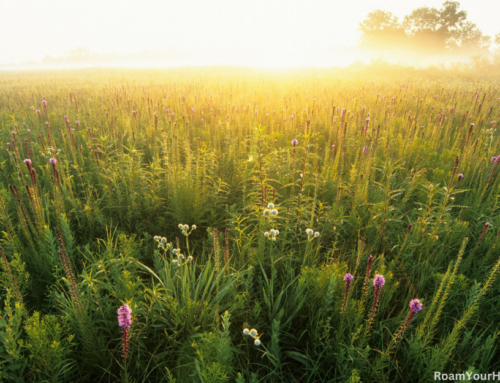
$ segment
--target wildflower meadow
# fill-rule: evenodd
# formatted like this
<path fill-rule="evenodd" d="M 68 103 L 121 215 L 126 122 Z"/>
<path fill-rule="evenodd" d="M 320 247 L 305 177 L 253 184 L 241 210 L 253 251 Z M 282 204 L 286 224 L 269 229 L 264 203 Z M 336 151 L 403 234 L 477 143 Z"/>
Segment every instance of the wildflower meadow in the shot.
<path fill-rule="evenodd" d="M 269 71 L 232 68 L 201 68 L 158 70 L 108 69 L 0 73 L 0 382 L 301 382 L 429 382 L 439 373 L 491 373 L 499 371 L 500 301 L 500 149 L 498 125 L 500 118 L 500 81 L 477 74 L 462 74 L 447 70 L 384 70 L 366 69 Z"/>

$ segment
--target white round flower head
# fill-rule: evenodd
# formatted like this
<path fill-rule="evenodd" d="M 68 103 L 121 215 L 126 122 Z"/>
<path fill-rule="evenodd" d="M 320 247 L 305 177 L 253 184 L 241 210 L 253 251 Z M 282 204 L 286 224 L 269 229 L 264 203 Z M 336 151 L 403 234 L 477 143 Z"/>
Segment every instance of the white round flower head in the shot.
<path fill-rule="evenodd" d="M 162 236 L 161 241 L 164 245 L 167 241 L 168 240 L 164 237 L 163 238 Z"/>
<path fill-rule="evenodd" d="M 194 223 L 191 228 L 193 230 L 195 230 L 197 227 Z"/>
<path fill-rule="evenodd" d="M 273 238 L 272 236 L 272 241 L 276 241 L 277 240 L 275 236 Z"/>
<path fill-rule="evenodd" d="M 172 252 L 174 255 L 178 253 L 179 251 L 179 249 L 173 249 Z"/>
<path fill-rule="evenodd" d="M 275 234 L 276 236 L 279 235 L 279 230 L 275 230 Z"/>
<path fill-rule="evenodd" d="M 182 254 L 178 254 L 178 259 L 182 261 L 184 259 L 184 255 Z"/>
<path fill-rule="evenodd" d="M 182 234 L 185 235 L 186 233 L 186 231 L 184 230 L 182 230 Z"/>
<path fill-rule="evenodd" d="M 275 236 L 276 235 L 276 231 L 273 229 L 271 229 L 270 232 L 271 236 Z"/>
<path fill-rule="evenodd" d="M 271 212 L 269 209 L 265 209 L 263 213 L 264 215 L 265 216 L 269 216 Z"/>
<path fill-rule="evenodd" d="M 257 336 L 258 333 L 256 329 L 251 329 L 249 333 L 249 335 L 253 337 Z"/>
<path fill-rule="evenodd" d="M 267 207 L 270 209 L 273 209 L 275 207 L 273 203 L 269 203 Z"/>
<path fill-rule="evenodd" d="M 193 257 L 192 256 L 188 256 L 187 261 L 188 262 L 192 262 L 193 261 Z"/>
<path fill-rule="evenodd" d="M 320 233 L 319 232 L 315 232 L 314 235 L 315 237 L 319 237 L 320 235 Z"/>
<path fill-rule="evenodd" d="M 178 228 L 181 229 L 183 228 L 183 224 L 179 223 Z"/>
<path fill-rule="evenodd" d="M 162 242 L 161 244 L 160 242 L 158 245 L 158 248 L 162 248 L 163 246 Z"/>
<path fill-rule="evenodd" d="M 268 233 L 270 232 L 265 232 L 264 235 L 267 239 L 268 238 L 270 234 Z"/>
<path fill-rule="evenodd" d="M 172 264 L 177 267 L 179 265 L 179 261 L 178 260 L 174 260 L 173 259 Z"/>
<path fill-rule="evenodd" d="M 306 228 L 306 234 L 309 236 L 313 235 L 313 230 L 308 228 L 307 230 Z"/>
<path fill-rule="evenodd" d="M 42 156 L 45 157 L 45 153 L 41 153 Z"/>
<path fill-rule="evenodd" d="M 272 209 L 271 211 L 271 215 L 275 216 L 278 215 L 278 210 L 276 209 Z"/>
<path fill-rule="evenodd" d="M 184 225 L 183 229 L 186 231 L 189 230 L 189 226 L 187 225 L 188 224 Z"/>
<path fill-rule="evenodd" d="M 257 347 L 261 345 L 261 343 L 259 339 L 255 339 L 254 343 Z"/>
<path fill-rule="evenodd" d="M 243 334 L 246 335 L 250 334 L 249 333 L 249 329 L 247 328 L 246 328 L 243 330 Z"/>
<path fill-rule="evenodd" d="M 154 240 L 157 241 L 159 240 L 159 237 L 158 236 L 154 236 Z"/>

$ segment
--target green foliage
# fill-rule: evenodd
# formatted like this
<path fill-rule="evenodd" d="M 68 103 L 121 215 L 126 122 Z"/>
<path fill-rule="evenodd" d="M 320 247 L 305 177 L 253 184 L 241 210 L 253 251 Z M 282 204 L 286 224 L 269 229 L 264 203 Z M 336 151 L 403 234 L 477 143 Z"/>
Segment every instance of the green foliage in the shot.
<path fill-rule="evenodd" d="M 432 371 L 498 371 L 500 297 L 498 245 L 500 170 L 491 158 L 500 153 L 498 87 L 490 80 L 452 76 L 453 72 L 390 72 L 374 64 L 369 77 L 354 68 L 337 73 L 325 70 L 273 73 L 219 69 L 115 72 L 110 70 L 53 74 L 0 74 L 0 225 L 2 254 L 0 289 L 0 381 L 105 382 L 399 382 L 432 380 Z M 126 332 L 118 325 L 117 309 L 126 303 L 131 309 L 131 325 Z M 418 298 L 424 304 L 421 312 L 410 314 L 409 302 Z M 372 282 L 377 273 L 386 278 L 378 296 Z M 392 27 L 395 21 L 390 15 L 379 14 Z M 29 157 L 35 176 L 28 169 L 25 159 Z M 343 279 L 347 272 L 354 277 L 349 284 Z M 45 114 L 41 96 L 48 102 Z"/>

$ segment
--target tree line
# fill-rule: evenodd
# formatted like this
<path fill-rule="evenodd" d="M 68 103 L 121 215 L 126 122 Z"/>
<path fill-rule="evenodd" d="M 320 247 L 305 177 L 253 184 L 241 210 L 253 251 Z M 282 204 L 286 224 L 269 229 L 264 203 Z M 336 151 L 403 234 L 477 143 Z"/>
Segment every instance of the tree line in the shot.
<path fill-rule="evenodd" d="M 361 37 L 360 46 L 368 49 L 401 50 L 410 50 L 428 54 L 457 53 L 478 53 L 485 52 L 490 48 L 492 43 L 500 44 L 500 33 L 493 39 L 489 36 L 484 35 L 477 25 L 467 19 L 467 12 L 459 9 L 461 4 L 456 1 L 445 1 L 440 9 L 428 7 L 423 7 L 413 10 L 411 14 L 405 16 L 402 22 L 390 12 L 379 10 L 369 13 L 367 17 L 360 25 Z"/>

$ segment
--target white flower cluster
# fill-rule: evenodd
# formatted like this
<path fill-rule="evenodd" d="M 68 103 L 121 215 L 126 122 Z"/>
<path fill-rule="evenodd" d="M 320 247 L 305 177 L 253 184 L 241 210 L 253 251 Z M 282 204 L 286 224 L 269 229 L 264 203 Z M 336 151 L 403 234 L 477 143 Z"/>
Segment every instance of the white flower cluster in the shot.
<path fill-rule="evenodd" d="M 254 342 L 255 346 L 260 346 L 261 344 L 258 333 L 256 329 L 252 329 L 244 328 L 243 333 L 244 335 L 251 336 L 253 339 L 254 337 Z"/>
<path fill-rule="evenodd" d="M 172 260 L 172 264 L 176 267 L 183 265 L 185 263 L 189 263 L 193 261 L 193 257 L 192 256 L 188 256 L 187 258 L 181 253 L 180 249 L 177 248 L 172 250 L 172 253 L 177 259 Z"/>
<path fill-rule="evenodd" d="M 268 208 L 264 210 L 264 216 L 268 217 L 271 216 L 276 216 L 278 215 L 278 211 L 273 203 L 269 203 L 267 207 Z"/>
<path fill-rule="evenodd" d="M 182 234 L 186 236 L 190 235 L 194 229 L 195 230 L 197 228 L 196 225 L 193 224 L 190 230 L 189 225 L 180 223 L 178 226 L 182 231 Z"/>
<path fill-rule="evenodd" d="M 308 228 L 306 229 L 306 233 L 308 236 L 308 240 L 311 241 L 311 240 L 320 236 L 320 234 L 317 230 L 315 233 L 312 229 Z"/>
<path fill-rule="evenodd" d="M 271 229 L 268 233 L 267 230 L 264 234 L 264 236 L 270 240 L 275 241 L 276 241 L 277 237 L 279 234 L 279 230 Z"/>
<path fill-rule="evenodd" d="M 154 236 L 154 239 L 157 243 L 158 241 L 158 248 L 162 249 L 166 251 L 167 250 L 171 247 L 171 243 L 168 243 L 166 237 Z"/>
<path fill-rule="evenodd" d="M 41 153 L 42 157 L 44 157 L 46 156 L 50 158 L 54 156 L 59 155 L 61 151 L 61 149 L 55 149 L 51 146 L 50 146 L 47 151 L 47 153 Z"/>

